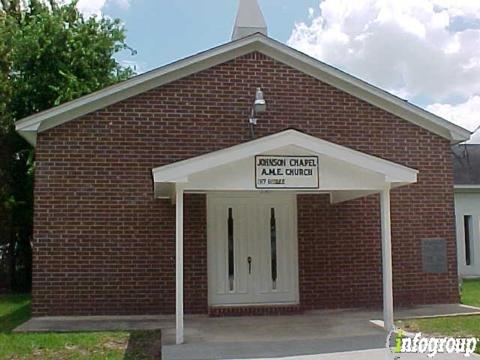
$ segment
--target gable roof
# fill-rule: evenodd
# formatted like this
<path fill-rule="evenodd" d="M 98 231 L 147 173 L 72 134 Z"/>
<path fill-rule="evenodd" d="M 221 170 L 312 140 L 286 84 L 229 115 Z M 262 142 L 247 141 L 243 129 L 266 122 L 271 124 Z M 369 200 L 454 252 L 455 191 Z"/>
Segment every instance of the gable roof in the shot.
<path fill-rule="evenodd" d="M 219 150 L 195 157 L 169 164 L 153 169 L 152 173 L 155 186 L 155 195 L 160 197 L 172 194 L 169 189 L 160 185 L 165 184 L 188 183 L 189 177 L 198 173 L 208 171 L 218 167 L 271 151 L 289 146 L 294 146 L 317 154 L 321 154 L 326 156 L 366 170 L 370 172 L 383 175 L 386 183 L 391 184 L 392 188 L 416 182 L 418 170 L 358 151 L 321 139 L 293 129 L 289 129 L 277 133 Z"/>
<path fill-rule="evenodd" d="M 447 139 L 454 143 L 465 141 L 470 138 L 471 132 L 372 85 L 259 33 L 219 46 L 134 77 L 130 79 L 77 99 L 17 121 L 16 129 L 26 140 L 35 146 L 37 133 L 42 132 L 79 117 L 163 85 L 256 51 L 261 53 L 371 104 Z"/>
<path fill-rule="evenodd" d="M 396 163 L 370 155 L 333 143 L 315 137 L 293 129 L 289 129 L 274 134 L 199 156 L 159 167 L 152 170 L 154 182 L 182 182 L 191 174 L 206 170 L 279 148 L 291 145 L 296 146 L 362 167 L 367 170 L 388 176 L 388 181 L 394 183 L 415 182 L 418 171 Z"/>

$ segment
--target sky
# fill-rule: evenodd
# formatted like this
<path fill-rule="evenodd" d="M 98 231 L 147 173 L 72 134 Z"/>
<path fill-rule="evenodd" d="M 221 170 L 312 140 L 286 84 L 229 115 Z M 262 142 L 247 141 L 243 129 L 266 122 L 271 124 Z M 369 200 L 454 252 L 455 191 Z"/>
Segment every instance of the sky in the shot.
<path fill-rule="evenodd" d="M 480 0 L 258 0 L 268 25 L 269 36 L 405 99 L 472 131 L 480 125 Z M 121 19 L 127 30 L 127 44 L 137 51 L 135 55 L 128 51 L 119 54 L 118 59 L 122 64 L 134 67 L 138 73 L 146 71 L 224 43 L 230 40 L 237 7 L 237 0 L 79 0 L 78 8 L 88 16 L 105 16 Z M 472 142 L 480 143 L 480 130 L 473 137 Z"/>

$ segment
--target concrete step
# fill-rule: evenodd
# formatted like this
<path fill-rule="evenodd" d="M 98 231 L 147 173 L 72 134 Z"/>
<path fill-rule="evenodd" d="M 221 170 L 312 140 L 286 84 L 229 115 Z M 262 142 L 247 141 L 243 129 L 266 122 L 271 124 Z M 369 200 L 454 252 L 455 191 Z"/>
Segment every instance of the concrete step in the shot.
<path fill-rule="evenodd" d="M 274 358 L 290 356 L 297 356 L 340 352 L 355 351 L 369 349 L 385 349 L 385 336 L 381 334 L 379 335 L 371 335 L 351 337 L 315 340 L 302 340 L 258 342 L 207 343 L 188 343 L 181 345 L 164 345 L 162 351 L 162 360 L 201 360 Z"/>

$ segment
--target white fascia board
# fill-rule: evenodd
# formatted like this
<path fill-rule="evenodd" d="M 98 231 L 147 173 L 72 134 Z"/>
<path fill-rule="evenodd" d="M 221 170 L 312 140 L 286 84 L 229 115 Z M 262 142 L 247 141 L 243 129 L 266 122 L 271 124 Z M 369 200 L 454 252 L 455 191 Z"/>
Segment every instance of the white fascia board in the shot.
<path fill-rule="evenodd" d="M 158 87 L 199 72 L 242 56 L 257 50 L 256 41 L 260 35 L 259 34 L 220 46 L 151 71 L 134 77 L 130 79 L 50 109 L 30 116 L 16 122 L 16 129 L 23 137 L 25 132 L 33 126 L 37 126 L 37 132 L 42 132 L 74 119 Z"/>
<path fill-rule="evenodd" d="M 457 193 L 479 193 L 480 191 L 480 185 L 475 185 L 477 184 L 467 185 L 454 185 L 454 191 Z"/>
<path fill-rule="evenodd" d="M 27 126 L 23 127 L 21 131 L 17 128 L 16 129 L 28 143 L 35 147 L 36 145 L 37 134 L 41 123 L 37 122 Z"/>
<path fill-rule="evenodd" d="M 135 77 L 78 99 L 20 120 L 16 124 L 17 131 L 25 138 L 26 129 L 37 126 L 37 132 L 42 132 L 79 117 L 155 88 L 226 62 L 255 51 L 259 52 L 352 95 L 426 129 L 455 143 L 465 141 L 470 138 L 471 133 L 464 129 L 365 82 L 261 34 L 255 34 L 248 37 L 228 43 Z M 31 138 L 30 142 L 35 143 Z"/>
<path fill-rule="evenodd" d="M 210 153 L 196 157 L 159 167 L 152 170 L 154 182 L 168 182 L 175 181 L 176 178 L 183 178 L 195 173 L 240 160 L 253 155 L 262 153 L 283 146 L 289 145 L 288 139 L 286 142 L 286 136 L 289 130 L 279 133 L 223 149 Z"/>
<path fill-rule="evenodd" d="M 469 140 L 472 133 L 467 130 L 406 101 L 398 97 L 342 71 L 272 39 L 268 39 L 268 45 L 261 49 L 259 51 L 300 71 L 330 85 L 397 116 L 413 123 L 449 140 L 453 143 L 463 142 Z"/>
<path fill-rule="evenodd" d="M 296 141 L 296 145 L 318 153 L 324 154 L 333 158 L 347 162 L 368 170 L 381 174 L 384 174 L 389 182 L 416 182 L 418 171 L 402 165 L 367 154 L 333 143 L 296 131 L 294 130 L 292 135 L 297 137 Z"/>
<path fill-rule="evenodd" d="M 183 180 L 192 174 L 213 168 L 282 147 L 293 145 L 315 153 L 323 154 L 328 156 L 383 175 L 391 182 L 404 182 L 411 183 L 416 182 L 418 171 L 407 167 L 335 144 L 314 137 L 295 130 L 287 130 L 282 132 L 200 156 L 163 166 L 152 170 L 154 182 L 174 182 L 181 177 Z"/>

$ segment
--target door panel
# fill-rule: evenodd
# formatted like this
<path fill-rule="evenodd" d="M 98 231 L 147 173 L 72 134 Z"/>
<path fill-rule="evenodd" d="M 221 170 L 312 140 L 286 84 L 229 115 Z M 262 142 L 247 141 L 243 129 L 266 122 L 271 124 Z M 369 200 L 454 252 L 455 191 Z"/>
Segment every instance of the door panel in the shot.
<path fill-rule="evenodd" d="M 250 226 L 247 211 L 247 207 L 245 201 L 229 201 L 229 199 L 216 199 L 209 201 L 208 214 L 208 229 L 209 234 L 215 234 L 213 237 L 209 236 L 209 248 L 213 249 L 213 252 L 209 250 L 209 284 L 213 285 L 210 289 L 210 295 L 215 298 L 220 302 L 231 303 L 241 301 L 249 296 L 251 292 L 248 281 L 248 266 L 244 260 L 248 255 L 248 230 Z"/>
<path fill-rule="evenodd" d="M 258 248 L 260 266 L 261 270 L 256 275 L 253 281 L 255 285 L 254 292 L 256 295 L 256 302 L 265 303 L 278 303 L 287 302 L 292 303 L 298 301 L 297 286 L 297 280 L 298 276 L 297 265 L 297 247 L 295 222 L 291 220 L 296 218 L 292 208 L 292 202 L 280 199 L 266 203 L 262 203 L 258 205 L 259 216 L 258 217 L 260 224 L 256 242 L 252 244 L 253 248 Z"/>
<path fill-rule="evenodd" d="M 289 303 L 298 303 L 298 269 L 295 195 L 276 192 L 267 194 L 214 194 L 208 195 L 207 217 L 208 227 L 209 300 L 211 305 L 230 304 Z M 248 262 L 249 256 L 252 261 Z"/>

